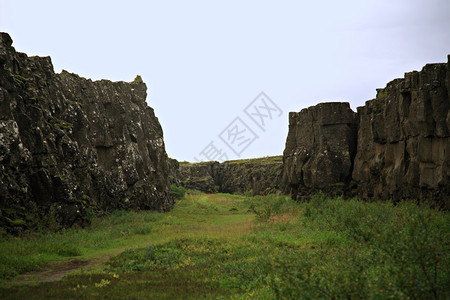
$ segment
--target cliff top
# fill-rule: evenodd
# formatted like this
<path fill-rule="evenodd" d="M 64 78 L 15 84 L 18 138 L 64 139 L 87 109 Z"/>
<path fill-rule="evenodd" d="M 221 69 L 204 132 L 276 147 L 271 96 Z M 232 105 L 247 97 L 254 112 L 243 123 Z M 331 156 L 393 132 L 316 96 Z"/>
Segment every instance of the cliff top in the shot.
<path fill-rule="evenodd" d="M 239 164 L 252 163 L 275 163 L 279 162 L 281 163 L 283 158 L 280 154 L 279 156 L 268 156 L 260 158 L 241 159 L 225 161 L 223 163 Z M 217 161 L 197 162 L 180 161 L 179 164 L 184 165 L 206 164 L 208 164 L 213 163 Z"/>

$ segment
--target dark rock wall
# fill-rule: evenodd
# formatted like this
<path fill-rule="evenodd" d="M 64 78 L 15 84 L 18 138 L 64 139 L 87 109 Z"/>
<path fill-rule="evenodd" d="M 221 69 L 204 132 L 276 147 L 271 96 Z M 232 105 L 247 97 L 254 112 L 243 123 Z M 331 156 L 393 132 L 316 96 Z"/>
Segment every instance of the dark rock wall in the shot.
<path fill-rule="evenodd" d="M 384 89 L 379 89 L 376 99 L 367 101 L 365 106 L 359 107 L 356 114 L 351 111 L 348 103 L 322 103 L 296 113 L 290 113 L 289 130 L 284 153 L 284 171 L 282 184 L 289 187 L 294 198 L 298 199 L 321 190 L 331 193 L 353 195 L 356 187 L 359 197 L 363 199 L 387 199 L 395 201 L 410 199 L 429 201 L 438 206 L 448 208 L 450 196 L 450 109 L 450 63 L 428 64 L 419 72 L 406 73 L 405 78 L 392 80 Z"/>
<path fill-rule="evenodd" d="M 377 98 L 366 102 L 365 106 L 358 108 L 360 123 L 358 134 L 358 152 L 355 159 L 355 168 L 352 176 L 358 186 L 358 193 L 361 198 L 390 199 L 397 201 L 403 199 L 418 199 L 431 200 L 441 206 L 448 206 L 450 177 L 450 109 L 450 80 L 449 63 L 446 64 L 428 64 L 419 72 L 406 73 L 404 78 L 394 80 L 387 84 L 386 88 L 378 90 Z"/>
<path fill-rule="evenodd" d="M 299 199 L 321 190 L 342 193 L 344 188 L 350 181 L 353 168 L 353 159 L 356 153 L 357 116 L 351 109 L 349 103 L 339 103 L 321 103 L 317 105 L 303 110 L 298 113 L 290 112 L 289 117 L 289 130 L 283 157 L 284 165 L 283 182 L 291 191 L 294 198 Z"/>
<path fill-rule="evenodd" d="M 173 185 L 180 186 L 180 174 L 179 163 L 176 159 L 168 158 L 169 170 L 169 181 L 170 185 Z"/>
<path fill-rule="evenodd" d="M 258 159 L 254 159 L 227 161 L 222 163 L 216 162 L 186 163 L 179 163 L 179 170 L 171 172 L 179 175 L 178 183 L 188 189 L 193 189 L 209 193 L 217 192 L 232 193 L 242 193 L 251 192 L 255 195 L 263 195 L 278 192 L 282 189 L 280 185 L 282 173 L 282 162 L 281 155 L 277 157 L 270 157 Z"/>
<path fill-rule="evenodd" d="M 198 190 L 204 192 L 209 193 L 220 192 L 220 187 L 219 189 L 221 178 L 221 167 L 219 162 L 214 161 L 212 162 L 190 163 L 180 163 L 179 167 L 180 183 L 182 186 L 188 189 Z"/>
<path fill-rule="evenodd" d="M 167 210 L 174 204 L 169 188 L 169 165 L 164 146 L 162 129 L 153 111 L 146 103 L 146 84 L 141 82 L 126 83 L 103 80 L 94 82 L 64 71 L 60 74 L 55 74 L 49 57 L 28 57 L 11 47 L 12 41 L 8 34 L 2 33 L 0 39 L 0 225 L 11 230 L 32 226 L 49 218 L 58 224 L 68 226 L 83 221 L 87 210 L 100 211 L 119 209 L 142 209 Z"/>
<path fill-rule="evenodd" d="M 271 157 L 267 158 L 229 161 L 222 163 L 222 175 L 220 188 L 222 192 L 229 193 L 242 193 L 251 192 L 255 195 L 265 195 L 271 193 L 280 193 L 284 189 L 280 186 L 283 167 L 281 155 L 278 157 Z"/>

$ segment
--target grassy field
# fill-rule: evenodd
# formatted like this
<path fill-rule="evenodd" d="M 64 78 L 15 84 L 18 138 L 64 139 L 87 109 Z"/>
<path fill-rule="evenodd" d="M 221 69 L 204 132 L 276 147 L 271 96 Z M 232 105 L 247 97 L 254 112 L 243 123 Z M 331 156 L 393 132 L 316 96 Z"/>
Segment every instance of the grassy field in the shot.
<path fill-rule="evenodd" d="M 329 299 L 386 299 L 448 299 L 450 282 L 450 219 L 448 214 L 405 202 L 394 207 L 387 203 L 366 203 L 355 200 L 329 199 L 319 193 L 308 203 L 295 203 L 285 196 L 248 197 L 224 194 L 205 194 L 190 192 L 168 213 L 118 211 L 105 218 L 94 220 L 89 228 L 68 230 L 57 233 L 41 233 L 19 238 L 3 238 L 0 242 L 0 299 L 80 298 L 181 299 L 213 298 L 217 299 L 314 299 L 318 298 Z"/>

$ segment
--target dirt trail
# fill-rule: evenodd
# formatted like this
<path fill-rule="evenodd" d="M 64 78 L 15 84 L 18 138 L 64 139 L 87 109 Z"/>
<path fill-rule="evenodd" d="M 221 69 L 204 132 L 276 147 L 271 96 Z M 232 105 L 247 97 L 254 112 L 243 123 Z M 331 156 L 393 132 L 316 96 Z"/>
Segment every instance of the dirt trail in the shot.
<path fill-rule="evenodd" d="M 77 259 L 71 259 L 60 261 L 56 261 L 50 262 L 45 265 L 41 269 L 22 274 L 15 278 L 10 281 L 16 283 L 47 282 L 51 282 L 60 280 L 70 273 L 74 271 L 78 270 L 82 268 L 91 268 L 104 262 L 112 256 L 110 255 L 105 255 L 100 257 L 85 261 Z"/>

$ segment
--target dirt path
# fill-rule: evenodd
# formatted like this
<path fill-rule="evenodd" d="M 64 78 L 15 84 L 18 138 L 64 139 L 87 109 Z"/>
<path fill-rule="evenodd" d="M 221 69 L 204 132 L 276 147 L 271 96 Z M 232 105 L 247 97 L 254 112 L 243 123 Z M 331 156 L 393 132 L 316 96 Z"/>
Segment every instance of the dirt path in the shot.
<path fill-rule="evenodd" d="M 30 283 L 51 282 L 60 280 L 70 273 L 74 271 L 78 270 L 82 268 L 91 268 L 100 264 L 104 262 L 109 259 L 112 255 L 105 255 L 100 257 L 85 261 L 77 259 L 71 259 L 60 261 L 56 261 L 50 262 L 41 268 L 41 269 L 23 274 L 11 280 L 11 282 L 16 283 Z"/>

